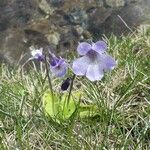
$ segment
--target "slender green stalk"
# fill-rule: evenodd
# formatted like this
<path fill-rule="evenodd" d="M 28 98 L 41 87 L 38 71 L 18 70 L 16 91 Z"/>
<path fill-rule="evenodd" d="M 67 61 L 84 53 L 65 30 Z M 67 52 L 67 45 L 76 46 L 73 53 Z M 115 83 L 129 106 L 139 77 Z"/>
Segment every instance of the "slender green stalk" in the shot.
<path fill-rule="evenodd" d="M 52 98 L 52 108 L 54 112 L 54 97 L 52 85 L 51 78 L 50 78 L 48 65 L 46 55 L 45 56 L 45 62 L 46 72 L 48 80 L 50 90 Z"/>
<path fill-rule="evenodd" d="M 75 73 L 72 78 L 69 90 L 69 94 L 67 100 L 67 106 L 68 106 L 71 95 L 71 94 L 73 87 L 74 80 L 76 76 Z"/>

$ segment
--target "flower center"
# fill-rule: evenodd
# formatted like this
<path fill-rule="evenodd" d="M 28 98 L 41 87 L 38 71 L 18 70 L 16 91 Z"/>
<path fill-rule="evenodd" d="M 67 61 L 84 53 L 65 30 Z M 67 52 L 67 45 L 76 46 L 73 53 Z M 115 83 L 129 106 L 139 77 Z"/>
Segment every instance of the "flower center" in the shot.
<path fill-rule="evenodd" d="M 91 61 L 95 61 L 97 57 L 97 52 L 93 50 L 90 50 L 87 54 L 87 55 L 90 59 Z"/>
<path fill-rule="evenodd" d="M 54 66 L 52 67 L 56 66 L 59 61 L 59 59 L 57 58 L 52 58 L 52 60 L 50 62 L 51 66 Z"/>

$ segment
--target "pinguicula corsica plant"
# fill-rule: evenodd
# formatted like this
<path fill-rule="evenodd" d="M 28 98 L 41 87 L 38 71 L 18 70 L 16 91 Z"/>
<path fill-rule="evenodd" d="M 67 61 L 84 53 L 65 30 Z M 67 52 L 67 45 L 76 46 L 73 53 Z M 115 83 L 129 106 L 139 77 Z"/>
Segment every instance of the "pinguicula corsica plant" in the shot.
<path fill-rule="evenodd" d="M 35 50 L 37 49 L 35 49 L 31 51 L 32 59 L 36 59 L 45 63 L 46 73 L 47 71 L 46 76 L 48 77 L 48 81 L 50 89 L 44 93 L 42 98 L 43 102 L 43 107 L 46 114 L 54 120 L 58 122 L 60 122 L 69 119 L 76 111 L 81 117 L 86 116 L 86 118 L 89 114 L 87 110 L 86 109 L 86 113 L 82 111 L 81 107 L 84 107 L 84 105 L 80 100 L 82 95 L 80 91 L 82 90 L 74 91 L 73 90 L 73 83 L 75 79 L 76 76 L 84 76 L 89 80 L 92 82 L 101 80 L 103 78 L 104 74 L 106 71 L 110 71 L 114 69 L 116 65 L 116 60 L 112 57 L 106 52 L 107 48 L 107 44 L 103 41 L 98 41 L 96 42 L 88 43 L 86 42 L 82 42 L 78 44 L 77 51 L 80 56 L 81 57 L 77 58 L 70 64 L 63 58 L 59 57 L 55 55 L 50 52 L 48 56 L 44 55 L 43 50 L 42 48 Z M 53 89 L 52 82 L 52 76 L 56 77 L 57 78 L 63 78 L 62 80 L 61 88 L 60 86 L 61 91 L 57 91 Z M 71 76 L 65 78 L 66 75 L 67 77 L 68 69 L 70 69 L 72 73 L 72 75 L 68 74 Z M 69 92 L 65 92 L 63 91 L 68 91 Z"/>

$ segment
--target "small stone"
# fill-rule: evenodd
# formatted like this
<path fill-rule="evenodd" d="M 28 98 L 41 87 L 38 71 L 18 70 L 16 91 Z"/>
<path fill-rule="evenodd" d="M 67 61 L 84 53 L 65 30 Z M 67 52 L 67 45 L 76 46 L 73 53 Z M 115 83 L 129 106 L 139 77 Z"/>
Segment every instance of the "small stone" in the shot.
<path fill-rule="evenodd" d="M 84 32 L 84 30 L 81 26 L 77 25 L 75 28 L 76 31 L 79 36 L 83 34 L 82 33 Z"/>
<path fill-rule="evenodd" d="M 125 1 L 123 0 L 106 0 L 106 4 L 111 7 L 120 7 L 125 5 Z"/>
<path fill-rule="evenodd" d="M 80 9 L 82 8 L 77 7 L 75 8 L 74 8 L 69 12 L 68 13 L 65 18 L 68 22 L 74 25 L 80 25 L 85 28 L 86 28 L 88 20 L 88 16 L 85 10 Z"/>
<path fill-rule="evenodd" d="M 49 43 L 54 44 L 56 47 L 59 43 L 60 39 L 60 34 L 57 32 L 54 32 L 50 33 L 46 36 Z"/>
<path fill-rule="evenodd" d="M 52 15 L 54 11 L 54 8 L 49 5 L 46 0 L 42 0 L 39 5 L 39 7 L 41 10 L 42 11 L 47 15 Z"/>

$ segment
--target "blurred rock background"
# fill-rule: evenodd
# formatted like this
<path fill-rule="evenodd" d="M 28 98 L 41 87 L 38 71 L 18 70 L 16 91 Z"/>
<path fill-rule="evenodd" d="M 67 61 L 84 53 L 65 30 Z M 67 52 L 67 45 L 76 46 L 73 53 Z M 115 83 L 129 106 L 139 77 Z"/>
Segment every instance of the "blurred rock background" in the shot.
<path fill-rule="evenodd" d="M 30 57 L 30 53 L 29 48 L 31 46 L 38 48 L 42 47 L 46 50 L 50 49 L 56 53 L 60 53 L 61 55 L 65 55 L 67 51 L 74 51 L 76 46 L 79 41 L 96 38 L 96 39 L 100 39 L 103 34 L 110 36 L 112 33 L 118 36 L 128 33 L 132 30 L 141 25 L 150 23 L 150 0 L 0 0 L 0 63 L 4 62 L 8 63 L 12 65 L 17 64 L 19 60 L 21 65 L 24 62 Z M 23 54 L 23 57 L 20 62 L 20 58 Z"/>

